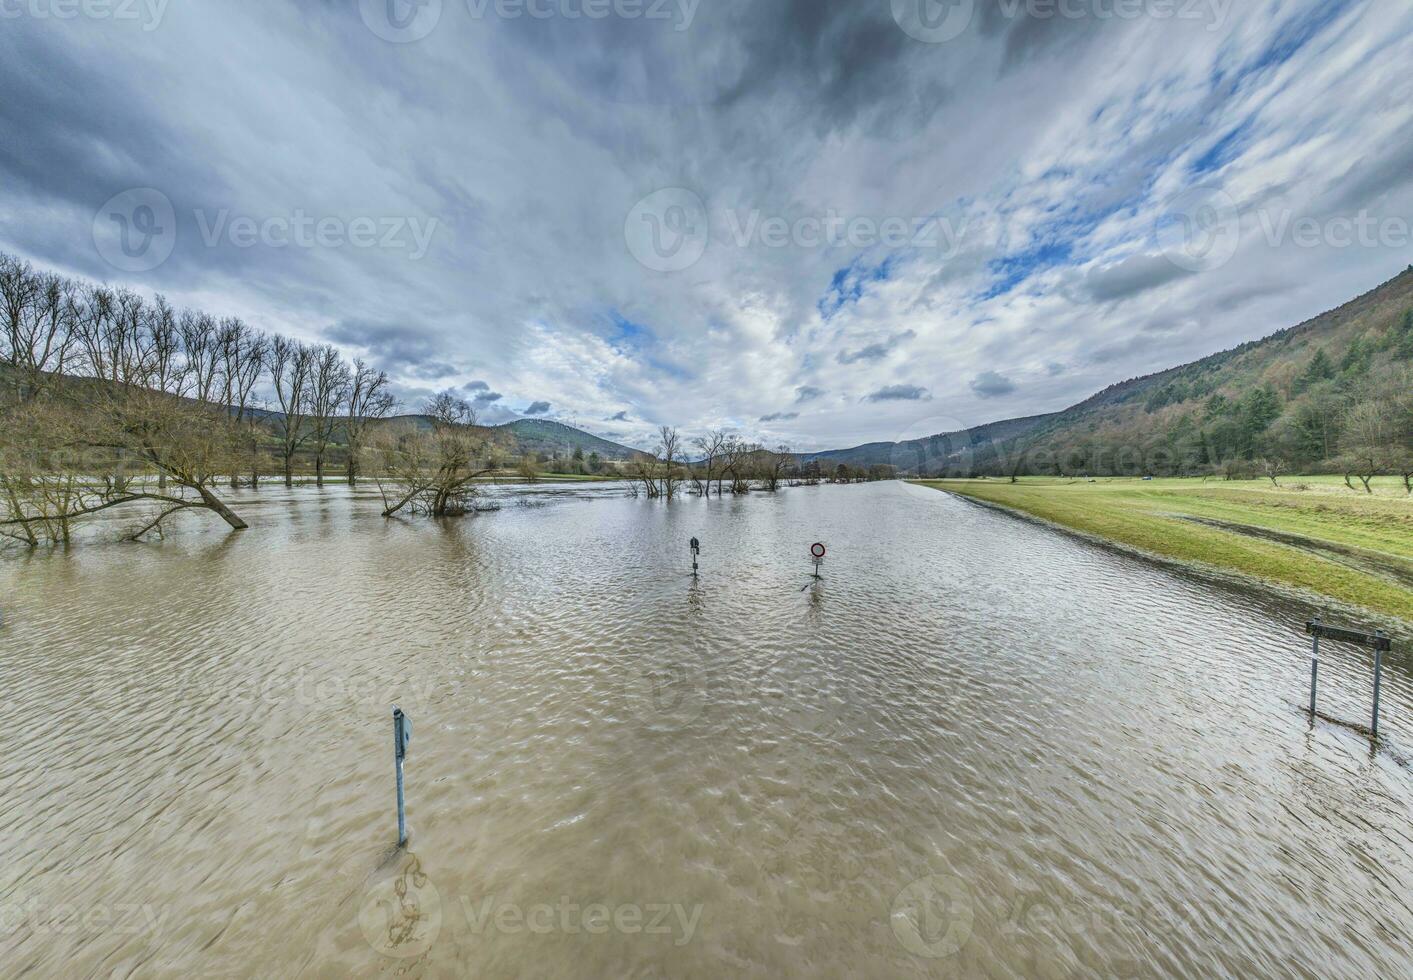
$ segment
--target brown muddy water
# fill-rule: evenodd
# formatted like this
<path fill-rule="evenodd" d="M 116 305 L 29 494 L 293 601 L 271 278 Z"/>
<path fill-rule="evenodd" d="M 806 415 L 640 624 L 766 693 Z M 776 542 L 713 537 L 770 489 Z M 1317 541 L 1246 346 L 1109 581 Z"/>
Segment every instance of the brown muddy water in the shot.
<path fill-rule="evenodd" d="M 159 543 L 104 544 L 0 561 L 0 973 L 9 976 L 684 976 L 1408 976 L 1413 914 L 1413 682 L 1398 657 L 1385 674 L 1384 747 L 1303 712 L 1310 662 L 1300 623 L 1313 610 L 1176 573 L 921 487 L 889 485 L 807 488 L 726 501 L 625 499 L 617 487 L 505 492 L 501 511 L 455 522 L 382 521 L 371 493 L 266 490 L 238 501 L 253 530 L 233 536 L 195 518 Z M 1330 650 L 1322 663 L 1322 710 L 1367 723 L 1370 657 Z M 397 851 L 390 711 L 396 703 L 415 721 L 407 768 L 411 843 Z M 807 548 L 816 539 L 830 546 L 822 583 L 810 585 Z M 690 578 L 689 537 L 703 541 L 702 577 Z"/>

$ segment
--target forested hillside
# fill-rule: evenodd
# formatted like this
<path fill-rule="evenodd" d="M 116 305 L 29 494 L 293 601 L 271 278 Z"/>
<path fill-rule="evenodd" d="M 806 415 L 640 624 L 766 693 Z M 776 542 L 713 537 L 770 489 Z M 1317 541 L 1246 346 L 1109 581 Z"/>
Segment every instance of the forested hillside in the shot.
<path fill-rule="evenodd" d="M 1357 476 L 1408 471 L 1413 453 L 1413 381 L 1413 272 L 1412 268 L 1377 289 L 1333 311 L 1260 340 L 1168 371 L 1116 385 L 1061 414 L 1007 448 L 1013 461 L 1020 449 L 1025 472 L 1158 475 L 1215 471 L 1230 475 L 1269 471 L 1346 472 Z"/>
<path fill-rule="evenodd" d="M 1190 475 L 1257 476 L 1299 472 L 1340 472 L 1355 486 L 1375 474 L 1396 474 L 1413 481 L 1413 271 L 1412 267 L 1394 279 L 1337 309 L 1264 338 L 1164 372 L 1119 383 L 1058 414 L 999 423 L 910 443 L 876 445 L 822 455 L 858 462 L 892 462 L 913 473 L 928 475 Z"/>

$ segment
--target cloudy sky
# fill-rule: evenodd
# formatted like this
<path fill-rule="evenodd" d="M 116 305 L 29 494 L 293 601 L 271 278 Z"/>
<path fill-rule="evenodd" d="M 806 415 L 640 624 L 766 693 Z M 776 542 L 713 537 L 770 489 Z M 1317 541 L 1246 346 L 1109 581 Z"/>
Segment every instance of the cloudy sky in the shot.
<path fill-rule="evenodd" d="M 1398 0 L 407 0 L 0 0 L 0 248 L 77 276 L 120 283 L 311 340 L 326 340 L 388 369 L 409 409 L 432 392 L 457 388 L 491 421 L 538 414 L 641 446 L 657 424 L 730 429 L 804 450 L 903 438 L 1060 409 L 1112 383 L 1235 345 L 1311 317 L 1377 285 L 1413 262 L 1413 4 Z"/>

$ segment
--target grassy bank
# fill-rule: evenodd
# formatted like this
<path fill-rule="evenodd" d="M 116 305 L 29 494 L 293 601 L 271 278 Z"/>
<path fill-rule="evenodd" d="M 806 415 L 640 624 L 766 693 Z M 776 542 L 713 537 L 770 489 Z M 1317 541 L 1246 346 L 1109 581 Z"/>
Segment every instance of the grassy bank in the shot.
<path fill-rule="evenodd" d="M 1398 480 L 1379 480 L 1374 496 L 1348 490 L 1337 477 L 1289 477 L 1277 489 L 1267 481 L 1234 483 L 1183 479 L 1154 480 L 1114 479 L 1096 481 L 1026 478 L 1015 484 L 993 480 L 924 481 L 924 485 L 1013 509 L 1076 530 L 1160 556 L 1250 576 L 1326 596 L 1413 623 L 1413 504 Z"/>

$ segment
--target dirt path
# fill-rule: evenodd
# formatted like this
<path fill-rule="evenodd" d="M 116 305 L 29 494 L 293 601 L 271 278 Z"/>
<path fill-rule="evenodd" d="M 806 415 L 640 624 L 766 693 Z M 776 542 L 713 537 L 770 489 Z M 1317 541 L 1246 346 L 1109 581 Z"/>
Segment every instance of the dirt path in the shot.
<path fill-rule="evenodd" d="M 1395 583 L 1403 587 L 1413 589 L 1413 563 L 1395 557 L 1362 549 L 1259 527 L 1188 515 L 1173 514 L 1179 519 L 1251 537 L 1275 542 L 1299 549 L 1357 570 Z"/>

